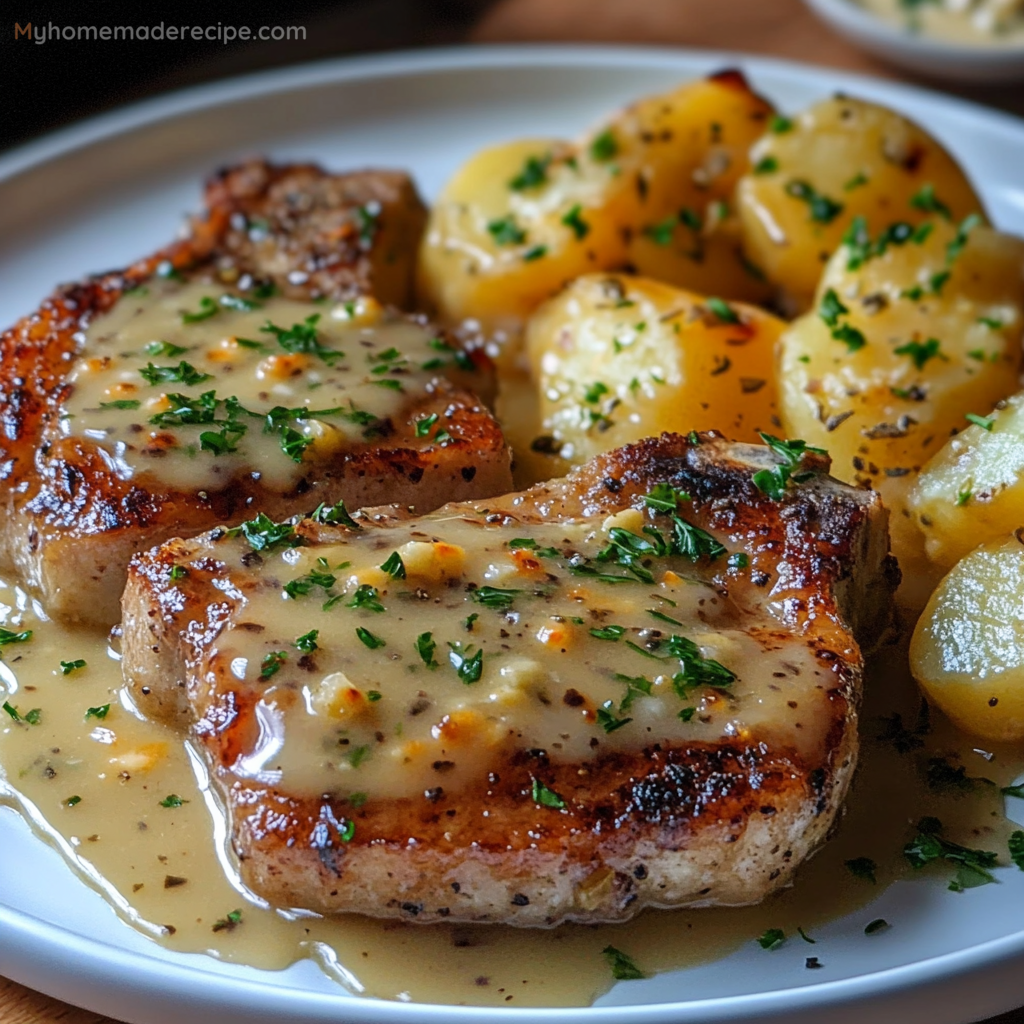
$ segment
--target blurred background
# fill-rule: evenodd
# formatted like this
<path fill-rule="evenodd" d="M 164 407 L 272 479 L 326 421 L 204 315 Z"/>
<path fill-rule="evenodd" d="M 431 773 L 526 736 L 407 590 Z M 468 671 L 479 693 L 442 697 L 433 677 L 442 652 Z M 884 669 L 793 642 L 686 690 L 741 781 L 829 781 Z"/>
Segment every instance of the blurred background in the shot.
<path fill-rule="evenodd" d="M 166 91 L 247 72 L 356 53 L 464 43 L 539 42 L 625 43 L 696 46 L 767 54 L 906 79 L 911 76 L 886 67 L 828 29 L 808 11 L 801 0 L 421 0 L 293 0 L 287 4 L 240 0 L 219 0 L 213 3 L 138 4 L 115 0 L 92 0 L 89 5 L 12 0 L 0 32 L 0 67 L 5 80 L 0 125 L 0 149 L 13 146 L 68 123 L 112 107 Z M 39 40 L 39 27 L 77 25 L 156 25 L 161 22 L 177 25 L 303 26 L 305 39 L 270 41 L 90 41 Z M 956 88 L 959 94 L 1024 114 L 1024 88 L 1019 86 Z M 30 41 L 14 29 L 34 25 L 36 37 Z"/>

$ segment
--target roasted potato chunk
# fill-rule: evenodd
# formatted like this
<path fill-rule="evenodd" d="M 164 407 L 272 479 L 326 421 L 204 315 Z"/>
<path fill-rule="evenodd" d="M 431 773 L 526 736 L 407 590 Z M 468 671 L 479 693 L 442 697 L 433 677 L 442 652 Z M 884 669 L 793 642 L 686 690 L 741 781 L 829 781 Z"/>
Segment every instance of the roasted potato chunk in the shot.
<path fill-rule="evenodd" d="M 752 168 L 739 184 L 738 199 L 747 255 L 785 294 L 794 311 L 803 311 L 810 305 L 824 265 L 836 249 L 856 216 L 863 217 L 872 237 L 901 222 L 916 225 L 940 212 L 957 221 L 982 209 L 982 203 L 954 159 L 927 132 L 904 117 L 877 104 L 837 96 L 816 104 L 792 119 L 775 118 L 771 130 L 754 147 L 750 156 Z"/>
<path fill-rule="evenodd" d="M 550 440 L 548 447 L 573 464 L 582 463 L 596 454 L 663 431 L 719 430 L 736 440 L 758 441 L 758 430 L 772 431 L 776 400 L 772 369 L 774 345 L 785 325 L 761 309 L 701 297 L 650 279 L 594 274 L 579 279 L 540 308 L 529 321 L 526 336 L 527 353 L 538 388 L 542 431 Z"/>
<path fill-rule="evenodd" d="M 631 261 L 681 283 L 691 282 L 723 294 L 763 297 L 766 285 L 746 270 L 738 247 L 736 222 L 726 215 L 737 180 L 747 168 L 747 150 L 763 130 L 772 107 L 754 94 L 738 73 L 727 72 L 630 106 L 575 144 L 550 140 L 517 142 L 488 149 L 471 158 L 448 183 L 433 209 L 420 253 L 418 289 L 422 304 L 447 323 L 476 319 L 486 331 L 515 332 L 534 308 L 573 278 L 592 271 L 622 267 Z"/>
<path fill-rule="evenodd" d="M 880 492 L 892 515 L 893 550 L 901 560 L 924 559 L 923 541 L 907 507 L 909 492 L 923 464 L 957 431 L 966 425 L 965 414 L 988 409 L 1018 388 L 1024 301 L 1024 242 L 968 220 L 958 226 L 940 219 L 898 234 L 871 238 L 864 232 L 838 250 L 824 273 L 814 311 L 796 321 L 781 338 L 778 369 L 780 412 L 787 433 L 828 449 L 833 457 L 833 474 L 841 480 L 869 485 Z"/>
<path fill-rule="evenodd" d="M 948 441 L 924 467 L 910 496 L 910 507 L 923 533 L 928 558 L 947 570 L 980 544 L 1003 537 L 1024 524 L 1024 391 L 998 404 L 989 415 L 972 416 L 974 423 Z"/>
<path fill-rule="evenodd" d="M 1024 527 L 1013 536 L 981 546 L 958 563 L 933 594 L 915 629 L 910 650 L 912 672 L 927 696 L 961 728 L 991 741 L 1019 741 L 1024 739 L 1024 619 L 1020 611 L 1024 604 Z"/>

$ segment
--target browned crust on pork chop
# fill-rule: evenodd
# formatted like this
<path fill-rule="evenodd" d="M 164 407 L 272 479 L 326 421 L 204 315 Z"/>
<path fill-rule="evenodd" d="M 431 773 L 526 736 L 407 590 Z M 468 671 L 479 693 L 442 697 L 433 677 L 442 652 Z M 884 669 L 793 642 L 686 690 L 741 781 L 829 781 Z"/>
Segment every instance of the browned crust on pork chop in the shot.
<path fill-rule="evenodd" d="M 485 398 L 493 385 L 490 363 L 479 349 L 470 353 L 478 371 L 452 383 L 440 379 L 371 442 L 348 447 L 330 462 L 314 464 L 289 493 L 276 493 L 245 477 L 218 492 L 181 492 L 167 489 L 148 477 L 125 481 L 114 472 L 96 444 L 59 435 L 56 421 L 69 389 L 65 381 L 90 320 L 109 309 L 124 292 L 147 281 L 164 264 L 185 275 L 213 271 L 234 280 L 243 274 L 274 283 L 281 293 L 296 299 L 343 299 L 370 292 L 381 301 L 403 305 L 410 299 L 413 259 L 426 213 L 407 175 L 384 170 L 332 175 L 313 165 L 273 166 L 261 160 L 220 172 L 207 187 L 207 212 L 192 222 L 190 235 L 127 269 L 64 287 L 0 337 L 0 487 L 7 513 L 0 534 L 0 556 L 45 596 L 49 612 L 59 617 L 107 626 L 117 620 L 127 563 L 133 553 L 173 536 L 190 536 L 261 509 L 277 519 L 343 499 L 354 507 L 398 500 L 426 511 L 449 500 L 504 492 L 511 485 L 509 453 L 497 423 L 475 395 L 461 386 L 470 376 Z M 435 413 L 452 438 L 442 446 L 415 435 L 414 418 Z M 370 244 L 361 235 L 357 209 L 374 203 L 376 232 Z M 257 220 L 260 232 L 247 230 Z"/>
<path fill-rule="evenodd" d="M 275 903 L 327 912 L 348 911 L 420 921 L 500 921 L 523 926 L 626 919 L 643 907 L 751 903 L 789 882 L 797 865 L 819 846 L 834 823 L 855 768 L 862 659 L 856 638 L 871 644 L 883 626 L 899 573 L 889 553 L 885 513 L 875 495 L 840 484 L 827 476 L 828 458 L 811 454 L 805 462 L 813 477 L 775 502 L 752 485 L 752 473 L 774 463 L 770 450 L 703 434 L 691 440 L 668 434 L 600 456 L 567 477 L 514 496 L 443 509 L 512 517 L 522 524 L 603 515 L 640 505 L 654 484 L 666 482 L 692 495 L 691 523 L 727 535 L 750 555 L 751 572 L 740 593 L 724 572 L 714 581 L 742 603 L 772 602 L 779 610 L 778 641 L 807 643 L 829 677 L 829 721 L 819 757 L 810 759 L 756 735 L 732 742 L 655 745 L 636 753 L 600 755 L 583 764 L 556 764 L 538 752 L 516 751 L 470 788 L 449 797 L 443 793 L 443 764 L 424 783 L 423 799 L 371 800 L 357 810 L 330 797 L 308 801 L 233 777 L 229 769 L 259 731 L 253 712 L 258 695 L 236 682 L 212 654 L 219 634 L 244 608 L 244 574 L 218 558 L 216 535 L 174 542 L 132 560 L 124 603 L 124 670 L 137 702 L 148 714 L 191 722 L 223 789 L 243 878 L 253 889 Z M 564 797 L 563 810 L 538 806 L 531 797 L 534 778 Z M 362 519 L 365 529 L 408 515 L 400 510 L 369 510 Z M 299 530 L 313 544 L 342 530 L 306 522 Z M 338 841 L 339 825 L 353 819 L 356 826 L 351 842 Z M 171 568 L 187 563 L 189 576 L 172 582 Z"/>

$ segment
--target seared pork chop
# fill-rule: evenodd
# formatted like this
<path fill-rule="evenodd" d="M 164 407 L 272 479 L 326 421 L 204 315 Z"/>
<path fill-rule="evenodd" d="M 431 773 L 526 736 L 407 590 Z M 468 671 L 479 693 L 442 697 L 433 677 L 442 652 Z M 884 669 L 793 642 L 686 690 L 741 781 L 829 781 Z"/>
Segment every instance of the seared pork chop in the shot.
<path fill-rule="evenodd" d="M 117 621 L 127 562 L 133 553 L 173 536 L 190 536 L 261 510 L 278 519 L 341 498 L 353 506 L 399 501 L 426 511 L 446 501 L 503 492 L 510 487 L 509 455 L 500 430 L 479 399 L 493 389 L 490 362 L 479 352 L 465 352 L 422 321 L 386 309 L 409 301 L 412 264 L 426 213 L 409 178 L 401 173 L 378 170 L 334 176 L 307 164 L 276 167 L 257 161 L 221 173 L 207 189 L 208 209 L 185 239 L 127 269 L 63 288 L 0 338 L 0 484 L 7 508 L 0 534 L 0 559 L 15 566 L 57 616 L 105 626 Z"/>
<path fill-rule="evenodd" d="M 123 669 L 141 711 L 189 730 L 207 757 L 223 798 L 242 877 L 253 890 L 278 905 L 430 922 L 443 919 L 533 926 L 626 919 L 644 907 L 751 904 L 787 883 L 835 822 L 856 764 L 862 643 L 872 643 L 885 625 L 898 571 L 888 552 L 887 516 L 875 495 L 831 480 L 827 457 L 808 451 L 788 485 L 775 452 L 708 434 L 654 438 L 598 457 L 566 478 L 493 500 L 452 504 L 420 518 L 395 508 L 363 511 L 347 525 L 323 525 L 324 514 L 293 524 L 255 523 L 161 546 L 132 560 L 124 602 Z"/>

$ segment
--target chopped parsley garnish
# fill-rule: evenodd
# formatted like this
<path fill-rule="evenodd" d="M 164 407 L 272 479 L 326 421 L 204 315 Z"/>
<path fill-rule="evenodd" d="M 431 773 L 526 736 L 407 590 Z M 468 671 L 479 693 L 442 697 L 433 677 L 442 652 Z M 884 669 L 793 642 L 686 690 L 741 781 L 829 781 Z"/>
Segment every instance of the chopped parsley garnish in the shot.
<path fill-rule="evenodd" d="M 958 259 L 966 246 L 970 232 L 982 223 L 982 218 L 979 214 L 975 213 L 965 218 L 958 227 L 955 237 L 947 244 L 946 251 L 947 263 L 951 264 Z"/>
<path fill-rule="evenodd" d="M 602 951 L 602 955 L 606 958 L 612 973 L 613 978 L 617 980 L 638 980 L 643 979 L 647 976 L 636 964 L 632 957 L 615 947 L 608 945 Z"/>
<path fill-rule="evenodd" d="M 752 170 L 755 175 L 764 175 L 774 173 L 779 170 L 779 163 L 777 158 L 773 155 L 767 155 L 762 158 L 753 166 Z"/>
<path fill-rule="evenodd" d="M 989 779 L 969 776 L 964 765 L 954 765 L 946 757 L 931 757 L 924 766 L 925 780 L 932 791 L 959 795 L 974 791 L 981 785 L 994 785 Z"/>
<path fill-rule="evenodd" d="M 472 645 L 464 645 L 460 642 L 449 642 L 447 642 L 450 649 L 449 658 L 450 663 L 455 670 L 460 680 L 467 685 L 475 683 L 482 677 L 483 648 L 477 649 L 474 654 Z"/>
<path fill-rule="evenodd" d="M 372 650 L 379 649 L 386 646 L 386 641 L 363 627 L 356 627 L 355 631 L 358 638 L 368 649 Z"/>
<path fill-rule="evenodd" d="M 344 501 L 342 499 L 334 505 L 329 507 L 322 503 L 311 513 L 310 518 L 317 523 L 326 524 L 339 524 L 355 530 L 361 529 L 360 525 L 354 520 L 348 511 Z"/>
<path fill-rule="evenodd" d="M 101 402 L 98 408 L 105 409 L 130 410 L 138 409 L 141 404 L 140 400 L 128 399 L 121 399 L 107 402 Z"/>
<path fill-rule="evenodd" d="M 826 325 L 833 328 L 837 326 L 841 316 L 847 314 L 850 310 L 841 302 L 834 288 L 828 288 L 819 305 L 818 314 Z"/>
<path fill-rule="evenodd" d="M 382 695 L 379 691 L 375 690 L 369 690 L 366 695 L 368 701 L 374 703 L 382 699 Z"/>
<path fill-rule="evenodd" d="M 1000 330 L 1005 326 L 1002 320 L 989 317 L 978 317 L 977 322 L 994 330 Z"/>
<path fill-rule="evenodd" d="M 879 918 L 871 921 L 864 929 L 864 935 L 872 935 L 882 931 L 887 930 L 890 926 L 888 922 L 884 919 Z"/>
<path fill-rule="evenodd" d="M 343 352 L 323 346 L 318 339 L 317 325 L 320 319 L 320 314 L 314 314 L 304 319 L 304 323 L 297 323 L 286 329 L 273 324 L 269 320 L 259 329 L 263 332 L 273 334 L 281 347 L 286 351 L 292 353 L 304 353 L 316 355 L 329 365 L 345 357 Z"/>
<path fill-rule="evenodd" d="M 773 134 L 785 134 L 793 130 L 794 123 L 791 119 L 782 115 L 774 114 L 769 121 L 769 131 Z"/>
<path fill-rule="evenodd" d="M 589 153 L 592 159 L 601 163 L 611 161 L 618 153 L 619 147 L 612 128 L 607 128 L 592 139 L 589 148 Z"/>
<path fill-rule="evenodd" d="M 87 663 L 84 659 L 77 659 L 70 661 L 60 661 L 62 675 L 67 676 L 78 670 L 85 668 Z"/>
<path fill-rule="evenodd" d="M 339 828 L 339 837 L 342 842 L 347 843 L 351 842 L 355 835 L 356 829 L 356 824 L 354 820 L 348 818 L 343 827 Z M 356 748 L 364 750 L 369 748 Z"/>
<path fill-rule="evenodd" d="M 648 237 L 656 244 L 664 248 L 671 244 L 675 228 L 678 222 L 678 217 L 671 215 L 656 224 L 647 225 L 643 229 L 643 234 Z"/>
<path fill-rule="evenodd" d="M 808 935 L 803 928 L 798 926 L 797 931 L 799 935 L 806 943 L 811 944 L 816 944 L 816 940 L 815 940 Z"/>
<path fill-rule="evenodd" d="M 522 591 L 517 589 L 507 589 L 483 586 L 472 591 L 470 596 L 472 600 L 487 607 L 502 610 L 508 609 Z"/>
<path fill-rule="evenodd" d="M 614 712 L 614 701 L 608 700 L 596 711 L 596 719 L 598 724 L 603 728 L 606 733 L 611 733 L 633 721 L 632 718 L 617 718 Z"/>
<path fill-rule="evenodd" d="M 864 347 L 867 343 L 865 336 L 861 331 L 849 324 L 842 324 L 831 332 L 833 339 L 844 343 L 847 347 L 848 352 L 852 352 L 857 351 Z"/>
<path fill-rule="evenodd" d="M 782 946 L 785 941 L 785 934 L 783 930 L 778 928 L 769 928 L 757 940 L 762 949 L 769 950 L 774 950 Z"/>
<path fill-rule="evenodd" d="M 36 725 L 40 724 L 42 715 L 41 709 L 37 708 L 21 714 L 16 707 L 5 701 L 1 708 L 16 722 L 22 721 L 31 725 Z"/>
<path fill-rule="evenodd" d="M 540 156 L 531 155 L 526 159 L 522 168 L 518 174 L 509 181 L 509 187 L 516 191 L 523 191 L 537 187 L 547 182 L 547 172 L 552 160 L 551 153 Z"/>
<path fill-rule="evenodd" d="M 431 429 L 437 422 L 440 417 L 436 412 L 420 418 L 415 421 L 415 432 L 417 437 L 423 437 L 428 436 Z"/>
<path fill-rule="evenodd" d="M 239 312 L 249 312 L 260 308 L 260 303 L 244 297 L 228 294 L 220 295 L 219 302 L 220 306 L 226 309 Z"/>
<path fill-rule="evenodd" d="M 995 417 L 986 417 L 972 413 L 966 413 L 965 418 L 971 423 L 980 427 L 988 432 L 992 431 L 995 421 Z"/>
<path fill-rule="evenodd" d="M 590 225 L 581 217 L 582 209 L 581 205 L 577 203 L 571 207 L 561 219 L 561 223 L 572 231 L 577 240 L 581 240 L 585 238 L 590 230 Z"/>
<path fill-rule="evenodd" d="M 101 720 L 106 719 L 109 713 L 112 704 L 107 704 L 88 708 L 85 713 L 85 719 L 94 718 Z"/>
<path fill-rule="evenodd" d="M 368 584 L 361 584 L 353 593 L 351 601 L 347 602 L 347 607 L 377 613 L 382 613 L 386 610 L 380 601 L 378 589 Z"/>
<path fill-rule="evenodd" d="M 940 353 L 941 344 L 939 340 L 934 338 L 930 338 L 923 342 L 912 340 L 894 350 L 894 354 L 908 356 L 913 362 L 917 370 L 922 370 L 928 361 L 934 358 L 946 358 Z"/>
<path fill-rule="evenodd" d="M 363 246 L 368 247 L 373 241 L 376 235 L 378 227 L 378 219 L 380 212 L 380 205 L 374 201 L 358 206 L 356 210 L 356 215 L 359 227 L 359 238 Z"/>
<path fill-rule="evenodd" d="M 755 486 L 773 500 L 780 500 L 783 496 L 788 482 L 791 478 L 796 482 L 801 482 L 810 477 L 810 473 L 794 473 L 794 469 L 798 466 L 807 453 L 826 455 L 826 450 L 808 445 L 804 440 L 782 440 L 772 435 L 760 432 L 760 437 L 776 456 L 782 460 L 782 464 L 769 469 L 761 470 L 753 475 L 752 481 Z"/>
<path fill-rule="evenodd" d="M 225 917 L 215 922 L 212 927 L 212 932 L 229 931 L 234 930 L 242 921 L 242 910 L 238 909 L 228 913 Z"/>
<path fill-rule="evenodd" d="M 82 802 L 82 798 L 77 795 L 73 795 L 64 801 L 65 806 L 69 807 L 73 807 Z"/>
<path fill-rule="evenodd" d="M 296 638 L 293 644 L 294 647 L 306 653 L 310 653 L 320 648 L 317 642 L 320 630 L 314 629 Z"/>
<path fill-rule="evenodd" d="M 200 371 L 186 361 L 182 361 L 176 366 L 158 366 L 148 362 L 146 367 L 139 370 L 140 375 L 151 385 L 174 382 L 182 383 L 188 386 L 194 386 L 207 380 L 212 379 L 212 375 Z"/>
<path fill-rule="evenodd" d="M 867 344 L 866 339 L 862 332 L 848 323 L 844 324 L 840 322 L 841 317 L 849 313 L 849 309 L 842 302 L 833 288 L 829 288 L 825 293 L 818 307 L 818 315 L 831 330 L 832 339 L 845 343 L 849 352 L 855 352 Z"/>
<path fill-rule="evenodd" d="M 585 388 L 584 395 L 584 400 L 590 404 L 596 404 L 605 395 L 609 393 L 609 389 L 607 385 L 602 382 L 598 381 Z"/>
<path fill-rule="evenodd" d="M 290 522 L 274 523 L 266 514 L 261 512 L 252 520 L 246 521 L 228 531 L 229 535 L 241 534 L 254 551 L 271 550 L 279 546 L 293 547 L 300 546 L 303 542 L 302 538 L 295 534 L 294 525 Z"/>
<path fill-rule="evenodd" d="M 714 297 L 706 298 L 704 305 L 720 322 L 730 324 L 740 324 L 740 318 L 734 309 L 725 301 L 720 298 Z"/>
<path fill-rule="evenodd" d="M 563 809 L 566 805 L 564 799 L 557 793 L 548 787 L 536 777 L 532 777 L 532 800 L 539 805 L 555 809 Z"/>
<path fill-rule="evenodd" d="M 176 794 L 172 793 L 159 802 L 160 806 L 168 809 L 179 808 L 190 801 L 182 798 Z"/>
<path fill-rule="evenodd" d="M 669 638 L 667 645 L 669 654 L 681 662 L 681 670 L 672 677 L 673 688 L 682 699 L 687 699 L 691 690 L 700 687 L 707 687 L 719 689 L 728 687 L 737 678 L 735 674 L 716 660 L 704 656 L 695 642 L 679 635 L 674 635 Z"/>
<path fill-rule="evenodd" d="M 864 880 L 869 881 L 873 884 L 877 884 L 876 874 L 877 866 L 875 862 L 871 859 L 866 857 L 859 857 L 845 861 L 846 867 L 854 877 Z"/>
<path fill-rule="evenodd" d="M 656 609 L 646 609 L 647 613 L 657 620 L 679 627 L 683 626 L 682 622 Z"/>
<path fill-rule="evenodd" d="M 318 570 L 314 570 L 309 573 L 295 578 L 287 583 L 283 589 L 289 598 L 294 599 L 308 595 L 316 586 L 328 591 L 336 582 L 336 575 Z"/>
<path fill-rule="evenodd" d="M 686 491 L 676 488 L 665 482 L 658 482 L 644 498 L 645 505 L 649 508 L 662 512 L 675 512 L 679 503 L 692 500 Z"/>
<path fill-rule="evenodd" d="M 1008 837 L 1008 850 L 1011 861 L 1021 870 L 1024 871 L 1024 831 L 1016 830 Z"/>
<path fill-rule="evenodd" d="M 219 310 L 219 306 L 215 300 L 209 296 L 203 296 L 199 301 L 199 309 L 194 312 L 182 312 L 181 317 L 183 324 L 189 324 L 199 322 L 210 318 L 217 314 Z"/>
<path fill-rule="evenodd" d="M 273 651 L 264 656 L 261 663 L 260 678 L 266 680 L 271 678 L 277 674 L 287 659 L 287 652 L 283 651 Z"/>
<path fill-rule="evenodd" d="M 145 354 L 155 356 L 165 356 L 171 358 L 185 353 L 188 349 L 187 347 L 179 346 L 163 340 L 156 340 L 148 342 L 144 347 Z"/>
<path fill-rule="evenodd" d="M 844 191 L 852 191 L 867 184 L 869 180 L 867 176 L 863 172 L 859 172 L 846 182 L 843 186 Z"/>
<path fill-rule="evenodd" d="M 536 245 L 527 250 L 523 255 L 523 260 L 529 262 L 539 259 L 546 255 L 548 250 L 546 245 L 540 244 L 542 245 Z"/>
<path fill-rule="evenodd" d="M 426 667 L 433 669 L 438 667 L 434 657 L 436 649 L 436 645 L 431 632 L 424 632 L 417 637 L 415 644 L 417 652 Z"/>
<path fill-rule="evenodd" d="M 749 558 L 747 554 L 743 552 L 735 552 L 728 557 L 727 564 L 730 568 L 735 568 L 739 569 L 746 568 L 749 564 Z"/>
<path fill-rule="evenodd" d="M 407 575 L 406 568 L 402 559 L 397 551 L 393 551 L 391 555 L 380 565 L 380 569 L 386 573 L 392 578 L 397 579 L 405 579 Z"/>
<path fill-rule="evenodd" d="M 617 641 L 626 633 L 626 628 L 622 626 L 612 624 L 604 627 L 590 629 L 589 634 L 598 639 L 610 641 Z"/>
<path fill-rule="evenodd" d="M 1018 784 L 1005 787 L 1002 787 L 1000 791 L 1002 795 L 1008 796 L 1021 799 L 1024 799 L 1024 784 Z"/>
<path fill-rule="evenodd" d="M 26 642 L 30 640 L 33 634 L 31 630 L 16 632 L 0 627 L 0 647 L 8 645 L 8 644 Z"/>
<path fill-rule="evenodd" d="M 496 245 L 517 245 L 523 243 L 526 239 L 526 232 L 517 225 L 514 215 L 510 214 L 503 218 L 490 221 L 487 225 L 487 229 Z"/>
<path fill-rule="evenodd" d="M 986 851 L 971 849 L 952 842 L 941 836 L 942 823 L 934 817 L 927 817 L 918 822 L 917 834 L 904 848 L 904 855 L 913 868 L 920 869 L 931 863 L 943 861 L 956 867 L 956 875 L 949 885 L 951 891 L 961 891 L 996 881 L 990 870 L 996 864 L 997 854 Z"/>
<path fill-rule="evenodd" d="M 895 222 L 882 231 L 877 240 L 872 241 L 868 232 L 867 219 L 859 214 L 852 221 L 842 240 L 848 251 L 847 270 L 852 271 L 857 270 L 870 260 L 883 254 L 892 245 L 901 246 L 911 241 L 921 245 L 932 231 L 932 225 L 925 223 L 916 229 L 908 222 Z"/>
<path fill-rule="evenodd" d="M 938 214 L 948 220 L 952 220 L 952 213 L 949 206 L 936 197 L 933 183 L 926 183 L 910 200 L 910 207 L 926 212 Z"/>
<path fill-rule="evenodd" d="M 788 195 L 808 204 L 811 220 L 828 225 L 843 211 L 844 205 L 816 191 L 808 182 L 801 180 L 793 180 L 786 185 L 785 190 Z"/>

